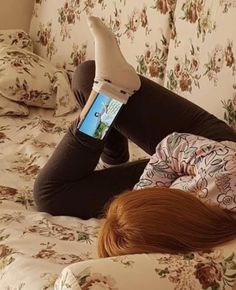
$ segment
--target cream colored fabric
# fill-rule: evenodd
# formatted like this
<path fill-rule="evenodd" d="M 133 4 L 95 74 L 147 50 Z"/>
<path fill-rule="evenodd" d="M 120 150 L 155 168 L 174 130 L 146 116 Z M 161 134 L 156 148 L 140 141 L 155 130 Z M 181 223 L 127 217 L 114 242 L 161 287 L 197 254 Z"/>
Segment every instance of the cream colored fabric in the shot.
<path fill-rule="evenodd" d="M 170 41 L 168 60 L 165 77 L 165 86 L 171 90 L 201 106 L 221 119 L 225 119 L 236 131 L 236 35 L 235 30 L 236 4 L 235 0 L 211 0 L 207 1 L 197 0 L 178 0 L 175 12 L 175 19 L 176 37 Z"/>
<path fill-rule="evenodd" d="M 197 290 L 218 288 L 215 289 L 232 289 L 232 287 L 223 284 L 230 280 L 226 277 L 223 283 L 219 282 L 221 279 L 218 265 L 221 263 L 225 265 L 227 264 L 225 257 L 229 257 L 229 262 L 236 247 L 236 241 L 233 243 L 229 244 L 223 248 L 219 248 L 209 253 L 198 253 L 182 256 L 151 254 L 130 255 L 118 257 L 87 261 L 82 262 L 70 265 L 63 270 L 55 285 L 55 290 L 67 290 L 65 289 L 80 290 L 86 289 L 97 290 L 103 289 L 112 290 L 128 290 L 132 289 L 141 290 L 146 289 L 150 290 L 163 289 L 170 289 L 187 290 L 192 289 Z"/>
<path fill-rule="evenodd" d="M 88 1 L 84 0 L 80 1 L 74 0 L 44 0 L 35 2 L 34 13 L 30 28 L 30 34 L 34 42 L 36 53 L 50 60 L 54 64 L 67 69 L 70 72 L 74 71 L 77 65 L 85 60 L 94 58 L 94 46 L 93 39 L 88 29 L 86 20 L 89 15 L 93 15 L 102 18 L 107 25 L 112 29 L 117 38 L 124 56 L 133 67 L 137 68 L 138 72 L 152 78 L 159 83 L 163 84 L 168 51 L 169 38 L 172 37 L 173 15 L 176 0 L 167 1 L 141 0 L 135 2 L 122 0 L 118 1 L 103 0 L 99 1 L 94 0 Z"/>
<path fill-rule="evenodd" d="M 27 106 L 23 105 L 24 104 L 19 104 L 10 100 L 6 98 L 2 95 L 0 93 L 0 116 L 8 116 L 12 115 L 19 116 L 26 116 L 29 114 L 29 110 L 28 110 Z"/>
<path fill-rule="evenodd" d="M 54 217 L 45 213 L 37 212 L 33 200 L 32 191 L 34 180 L 40 169 L 45 163 L 73 120 L 77 117 L 77 113 L 70 114 L 66 117 L 53 117 L 53 111 L 39 108 L 32 108 L 29 117 L 15 119 L 11 117 L 1 117 L 0 134 L 0 284 L 2 289 L 33 290 L 31 289 L 64 290 L 70 289 L 77 290 L 105 290 L 128 290 L 133 289 L 138 290 L 149 289 L 182 290 L 201 290 L 208 285 L 214 286 L 219 284 L 220 289 L 231 290 L 234 278 L 228 278 L 236 275 L 235 242 L 229 249 L 226 245 L 216 251 L 205 253 L 191 253 L 179 256 L 169 255 L 146 255 L 126 256 L 119 258 L 97 259 L 96 248 L 97 236 L 101 221 L 94 219 L 84 221 L 78 218 L 59 216 Z M 132 159 L 138 159 L 137 155 L 132 153 Z M 57 279 L 57 282 L 54 289 L 54 284 Z"/>
<path fill-rule="evenodd" d="M 55 109 L 55 115 L 60 116 L 75 110 L 76 104 L 74 96 L 70 86 L 68 78 L 65 72 L 56 68 L 46 60 L 27 50 L 18 48 L 14 48 L 10 46 L 0 46 L 0 95 L 0 104 L 3 103 L 2 97 L 5 97 L 6 99 L 24 104 L 28 106 L 34 106 L 46 108 Z M 2 110 L 2 115 L 4 111 L 9 111 L 14 112 L 11 108 L 11 104 L 5 101 L 4 110 Z M 22 106 L 20 115 L 25 115 L 26 111 Z M 10 104 L 10 108 L 5 107 Z M 16 108 L 20 109 L 20 105 Z"/>
<path fill-rule="evenodd" d="M 5 30 L 0 30 L 0 47 L 3 45 L 8 45 L 12 47 L 15 47 L 24 49 L 28 50 L 32 52 L 33 50 L 33 42 L 28 33 L 27 34 L 24 30 L 18 29 L 9 29 Z"/>

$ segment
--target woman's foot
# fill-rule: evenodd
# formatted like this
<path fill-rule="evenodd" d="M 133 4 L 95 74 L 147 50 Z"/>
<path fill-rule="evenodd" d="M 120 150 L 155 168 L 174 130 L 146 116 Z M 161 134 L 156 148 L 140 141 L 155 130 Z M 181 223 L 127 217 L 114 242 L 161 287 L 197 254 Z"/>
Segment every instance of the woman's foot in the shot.
<path fill-rule="evenodd" d="M 95 54 L 96 72 L 94 85 L 94 89 L 96 92 L 96 87 L 98 88 L 101 83 L 107 82 L 112 84 L 119 88 L 122 93 L 123 93 L 122 98 L 124 103 L 126 103 L 129 97 L 136 91 L 140 88 L 141 83 L 139 77 L 132 66 L 128 64 L 121 52 L 116 39 L 112 32 L 108 29 L 98 17 L 90 16 L 88 19 L 88 23 L 95 42 Z"/>

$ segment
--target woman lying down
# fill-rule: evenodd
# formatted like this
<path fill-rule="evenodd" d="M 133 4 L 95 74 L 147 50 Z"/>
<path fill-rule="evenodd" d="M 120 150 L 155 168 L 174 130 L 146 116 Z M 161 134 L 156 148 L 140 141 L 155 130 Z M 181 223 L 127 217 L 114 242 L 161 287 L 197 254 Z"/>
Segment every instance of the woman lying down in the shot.
<path fill-rule="evenodd" d="M 236 238 L 236 150 L 232 148 L 236 143 L 236 134 L 223 122 L 196 105 L 153 82 L 136 74 L 134 69 L 126 62 L 113 35 L 97 17 L 89 17 L 88 22 L 95 41 L 95 61 L 89 61 L 80 65 L 76 71 L 73 80 L 73 89 L 78 102 L 83 108 L 80 117 L 74 122 L 37 178 L 34 189 L 34 196 L 39 210 L 55 215 L 68 215 L 85 219 L 104 216 L 105 220 L 101 229 L 98 242 L 98 253 L 100 257 L 114 256 L 127 254 L 156 252 L 165 253 L 181 253 L 208 249 Z M 90 107 L 99 93 L 104 93 L 104 89 L 123 104 L 111 128 L 102 139 L 80 131 L 81 120 L 85 120 Z M 149 160 L 140 160 L 129 163 L 128 138 L 152 156 Z M 99 170 L 94 170 L 100 160 L 106 168 Z"/>

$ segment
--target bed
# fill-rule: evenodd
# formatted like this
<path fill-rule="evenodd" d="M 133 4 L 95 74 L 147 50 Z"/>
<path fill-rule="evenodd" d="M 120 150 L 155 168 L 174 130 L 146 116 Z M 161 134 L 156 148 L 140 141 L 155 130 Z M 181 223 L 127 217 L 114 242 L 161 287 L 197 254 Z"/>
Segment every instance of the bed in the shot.
<path fill-rule="evenodd" d="M 64 117 L 55 117 L 52 110 L 37 108 L 31 108 L 29 117 L 17 117 L 7 116 L 1 118 L 0 135 L 0 158 L 1 162 L 0 175 L 0 283 L 1 289 L 23 290 L 42 289 L 77 289 L 113 289 L 154 289 L 232 289 L 233 282 L 236 275 L 235 243 L 208 253 L 191 253 L 179 256 L 154 254 L 150 255 L 134 255 L 102 259 L 97 259 L 96 248 L 96 240 L 100 222 L 96 219 L 82 220 L 77 218 L 61 216 L 54 216 L 36 211 L 32 193 L 33 182 L 39 170 L 46 161 L 63 135 L 73 119 L 77 116 L 78 112 L 72 113 Z"/>
<path fill-rule="evenodd" d="M 189 253 L 185 255 L 178 255 L 144 254 L 98 259 L 96 251 L 97 234 L 100 226 L 100 221 L 96 219 L 85 220 L 64 216 L 53 216 L 36 210 L 32 194 L 33 183 L 37 174 L 47 160 L 73 120 L 78 116 L 79 111 L 67 90 L 69 97 L 65 100 L 65 90 L 57 86 L 57 95 L 53 95 L 56 100 L 52 99 L 52 103 L 48 104 L 48 100 L 37 107 L 26 97 L 24 105 L 21 98 L 18 108 L 14 107 L 16 114 L 12 114 L 12 108 L 6 113 L 5 107 L 0 109 L 4 116 L 0 116 L 0 289 L 7 290 L 109 290 L 139 290 L 143 289 L 154 290 L 160 289 L 169 290 L 200 290 L 204 289 L 215 290 L 229 290 L 236 289 L 235 281 L 236 277 L 236 241 L 207 252 Z M 61 7 L 66 9 L 66 3 L 74 8 L 79 7 L 77 12 L 78 21 L 86 22 L 82 13 L 89 14 L 94 7 L 88 1 L 84 1 L 84 11 L 74 0 L 68 1 L 61 0 L 57 2 L 55 12 L 61 16 L 52 20 L 52 16 L 49 12 L 52 3 L 47 0 L 36 1 L 31 27 L 31 38 L 22 32 L 10 32 L 10 35 L 18 34 L 10 37 L 10 45 L 14 45 L 28 47 L 31 55 L 34 40 L 35 51 L 41 56 L 48 60 L 56 67 L 64 68 L 70 77 L 76 65 L 85 60 L 86 50 L 88 54 L 86 58 L 92 58 L 91 45 L 85 30 L 80 31 L 80 37 L 87 39 L 87 45 L 75 47 L 72 44 L 74 51 L 69 50 L 68 43 L 72 41 L 71 35 L 76 19 L 63 17 L 64 13 Z M 132 159 L 146 157 L 144 153 L 131 144 Z M 98 1 L 98 14 L 106 9 L 105 1 Z M 63 83 L 61 71 L 56 71 L 58 78 L 53 79 L 53 89 L 59 79 Z M 10 94 L 11 105 L 15 104 L 17 94 Z M 62 57 L 62 50 L 67 51 L 68 58 Z M 128 32 L 131 38 L 134 31 L 130 28 Z M 27 81 L 29 85 L 30 74 L 27 70 Z M 59 28 L 55 24 L 55 20 L 60 23 Z M 33 60 L 38 63 L 38 58 Z"/>

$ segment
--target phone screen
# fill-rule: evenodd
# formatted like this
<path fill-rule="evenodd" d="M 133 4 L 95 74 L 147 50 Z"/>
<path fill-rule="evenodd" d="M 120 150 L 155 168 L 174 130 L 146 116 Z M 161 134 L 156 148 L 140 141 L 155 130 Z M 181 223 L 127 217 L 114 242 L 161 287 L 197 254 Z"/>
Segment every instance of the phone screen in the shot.
<path fill-rule="evenodd" d="M 99 139 L 103 139 L 112 125 L 117 115 L 123 104 L 116 100 L 101 93 L 98 93 L 95 99 L 83 120 L 78 124 L 78 130 L 92 137 Z"/>

